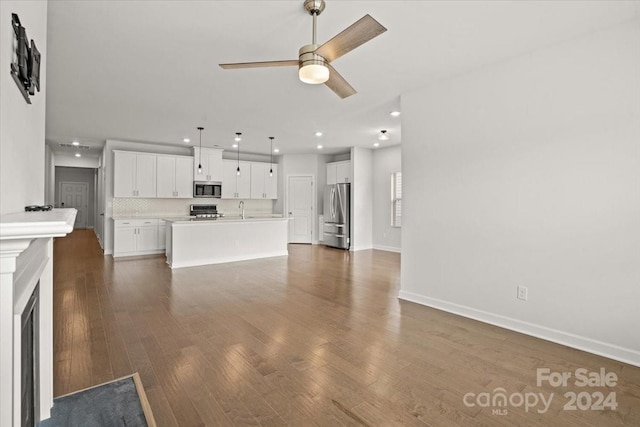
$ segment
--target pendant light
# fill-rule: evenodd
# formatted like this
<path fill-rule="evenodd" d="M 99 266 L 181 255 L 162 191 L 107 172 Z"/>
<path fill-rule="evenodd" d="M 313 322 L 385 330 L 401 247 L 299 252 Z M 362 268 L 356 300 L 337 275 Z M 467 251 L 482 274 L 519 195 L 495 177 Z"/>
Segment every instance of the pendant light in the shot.
<path fill-rule="evenodd" d="M 273 175 L 273 141 L 274 137 L 271 136 L 269 137 L 270 141 L 270 177 L 274 176 Z"/>
<path fill-rule="evenodd" d="M 202 138 L 201 138 L 203 127 L 199 127 L 196 129 L 198 129 L 200 133 L 199 152 L 199 162 L 197 172 L 199 174 L 203 173 L 202 172 L 201 158 L 202 152 Z"/>
<path fill-rule="evenodd" d="M 237 143 L 238 147 L 237 148 L 237 164 L 236 175 L 239 176 L 241 175 L 239 164 L 239 155 L 240 147 L 241 135 L 243 135 L 239 132 L 236 132 L 236 136 L 234 139 Z"/>

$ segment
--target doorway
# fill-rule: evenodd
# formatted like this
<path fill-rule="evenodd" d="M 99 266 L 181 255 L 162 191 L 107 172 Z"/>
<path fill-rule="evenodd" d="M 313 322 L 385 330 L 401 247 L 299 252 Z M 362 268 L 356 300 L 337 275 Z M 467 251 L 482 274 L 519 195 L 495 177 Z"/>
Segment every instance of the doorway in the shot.
<path fill-rule="evenodd" d="M 289 219 L 289 243 L 302 243 L 311 244 L 313 237 L 313 222 L 314 189 L 313 176 L 309 175 L 289 175 L 287 179 L 287 210 Z"/>
<path fill-rule="evenodd" d="M 74 228 L 87 228 L 88 206 L 88 184 L 85 182 L 60 182 L 59 205 L 62 208 L 75 208 L 77 212 Z"/>

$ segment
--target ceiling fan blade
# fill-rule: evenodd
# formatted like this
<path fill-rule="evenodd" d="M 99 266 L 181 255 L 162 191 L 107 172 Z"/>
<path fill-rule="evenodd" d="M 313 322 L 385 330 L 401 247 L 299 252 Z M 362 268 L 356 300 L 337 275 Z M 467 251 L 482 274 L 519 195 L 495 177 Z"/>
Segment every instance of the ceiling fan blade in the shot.
<path fill-rule="evenodd" d="M 329 64 L 326 64 L 330 71 L 330 77 L 325 83 L 333 92 L 343 99 L 348 97 L 357 93 L 355 89 Z"/>
<path fill-rule="evenodd" d="M 330 62 L 342 56 L 386 31 L 388 30 L 373 18 L 367 14 L 350 26 L 316 49 L 314 53 L 321 56 Z"/>
<path fill-rule="evenodd" d="M 219 64 L 220 67 L 224 69 L 230 69 L 253 68 L 269 67 L 292 66 L 299 66 L 299 60 L 284 60 L 282 61 L 272 61 L 256 62 L 234 63 Z"/>

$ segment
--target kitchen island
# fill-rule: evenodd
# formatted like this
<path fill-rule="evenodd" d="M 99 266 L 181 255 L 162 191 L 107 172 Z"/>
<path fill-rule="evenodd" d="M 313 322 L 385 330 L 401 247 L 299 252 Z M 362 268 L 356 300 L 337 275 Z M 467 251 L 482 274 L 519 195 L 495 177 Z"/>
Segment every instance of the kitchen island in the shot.
<path fill-rule="evenodd" d="M 288 241 L 288 218 L 255 217 L 255 218 L 226 217 L 215 219 L 202 219 L 166 218 L 166 255 L 168 265 L 172 268 L 177 268 L 221 263 L 288 255 L 287 245 Z"/>

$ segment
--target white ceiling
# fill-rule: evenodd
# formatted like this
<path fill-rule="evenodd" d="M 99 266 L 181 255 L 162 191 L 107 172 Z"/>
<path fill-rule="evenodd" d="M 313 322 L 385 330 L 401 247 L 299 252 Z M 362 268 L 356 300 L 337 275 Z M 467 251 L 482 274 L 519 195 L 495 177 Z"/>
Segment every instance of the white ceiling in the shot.
<path fill-rule="evenodd" d="M 318 18 L 318 39 L 321 44 L 368 12 L 389 30 L 331 64 L 359 91 L 343 101 L 324 85 L 312 86 L 299 82 L 296 67 L 235 70 L 222 70 L 217 63 L 296 59 L 299 47 L 310 43 L 312 19 L 303 9 L 301 0 L 273 1 L 49 1 L 47 61 L 47 142 L 58 152 L 57 144 L 78 140 L 91 146 L 113 139 L 181 145 L 184 137 L 191 137 L 191 145 L 198 143 L 197 126 L 204 126 L 203 145 L 230 148 L 235 132 L 243 132 L 242 152 L 269 153 L 268 135 L 273 137 L 282 154 L 317 152 L 316 144 L 323 143 L 325 153 L 345 152 L 349 146 L 372 147 L 379 129 L 388 129 L 391 140 L 381 145 L 399 144 L 401 140 L 401 118 L 390 117 L 389 112 L 400 107 L 400 94 L 421 86 L 640 16 L 640 1 L 327 1 L 326 11 Z M 320 139 L 314 135 L 317 130 L 325 133 Z"/>

